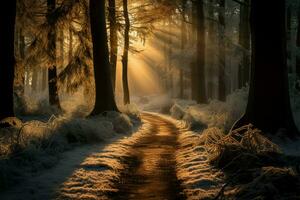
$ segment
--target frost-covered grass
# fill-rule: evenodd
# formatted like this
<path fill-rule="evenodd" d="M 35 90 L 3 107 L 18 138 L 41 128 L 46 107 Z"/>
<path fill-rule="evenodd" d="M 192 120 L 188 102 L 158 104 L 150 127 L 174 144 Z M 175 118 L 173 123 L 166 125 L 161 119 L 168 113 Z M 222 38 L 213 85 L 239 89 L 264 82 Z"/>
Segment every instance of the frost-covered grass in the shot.
<path fill-rule="evenodd" d="M 228 134 L 224 134 L 222 130 L 217 128 L 209 128 L 205 130 L 200 134 L 192 131 L 182 131 L 178 140 L 180 147 L 176 153 L 177 169 L 177 176 L 182 181 L 182 185 L 185 193 L 189 199 L 242 199 L 246 200 L 251 199 L 295 199 L 299 198 L 300 192 L 300 180 L 299 172 L 300 158 L 285 155 L 278 145 L 277 145 L 264 136 L 259 130 L 255 129 L 251 126 L 245 126 L 235 132 Z"/>
<path fill-rule="evenodd" d="M 26 176 L 54 166 L 59 159 L 60 153 L 73 148 L 79 145 L 103 142 L 120 134 L 125 134 L 130 132 L 139 122 L 138 118 L 130 118 L 125 114 L 113 112 L 109 112 L 102 115 L 89 118 L 76 118 L 64 116 L 58 117 L 52 116 L 48 122 L 34 121 L 30 121 L 23 123 L 14 119 L 9 119 L 8 122 L 12 125 L 10 128 L 0 129 L 0 190 L 6 188 L 22 181 Z"/>
<path fill-rule="evenodd" d="M 248 96 L 248 88 L 243 88 L 228 96 L 226 102 L 221 102 L 217 100 L 212 100 L 207 104 L 203 104 L 199 105 L 192 101 L 175 100 L 173 105 L 170 111 L 171 116 L 177 119 L 184 120 L 190 123 L 192 129 L 197 129 L 205 127 L 205 126 L 210 127 L 217 127 L 225 131 L 229 131 L 232 125 L 235 121 L 241 117 L 245 110 Z"/>
<path fill-rule="evenodd" d="M 178 179 L 182 182 L 182 186 L 185 194 L 189 200 L 213 199 L 219 190 L 223 183 L 223 173 L 220 171 L 212 167 L 209 162 L 209 154 L 206 150 L 205 146 L 201 143 L 201 139 L 200 135 L 194 132 L 190 131 L 183 131 L 179 136 L 178 141 L 180 145 L 175 155 L 177 164 L 177 175 Z"/>
<path fill-rule="evenodd" d="M 102 150 L 98 153 L 93 154 L 86 158 L 80 165 L 76 171 L 62 184 L 61 188 L 58 192 L 57 199 L 69 199 L 76 200 L 87 199 L 91 200 L 106 199 L 110 199 L 110 195 L 118 191 L 116 184 L 116 182 L 120 182 L 120 179 L 124 170 L 129 167 L 128 164 L 133 156 L 134 151 L 133 146 L 139 142 L 139 140 L 149 134 L 150 127 L 149 124 L 143 124 L 143 126 L 136 132 L 129 137 L 123 138 L 107 146 Z"/>
<path fill-rule="evenodd" d="M 151 95 L 153 96 L 134 97 L 132 98 L 132 102 L 133 102 L 137 105 L 138 109 L 145 111 L 152 112 L 156 112 L 161 113 L 168 114 L 173 102 L 169 95 Z"/>
<path fill-rule="evenodd" d="M 229 133 L 230 128 L 237 119 L 242 116 L 246 106 L 248 96 L 246 88 L 237 92 L 227 97 L 227 102 L 212 101 L 205 105 L 197 105 L 194 101 L 174 100 L 170 111 L 171 117 L 181 120 L 187 124 L 188 130 L 182 128 L 178 140 L 179 148 L 176 154 L 177 168 L 177 176 L 181 180 L 184 191 L 188 199 L 239 199 L 243 200 L 256 199 L 299 199 L 300 193 L 300 172 L 299 168 L 300 164 L 300 142 L 274 137 L 271 140 L 264 136 L 265 134 L 250 125 Z M 300 126 L 300 110 L 299 91 L 293 90 L 291 93 L 291 99 L 292 109 L 294 113 L 296 124 Z"/>

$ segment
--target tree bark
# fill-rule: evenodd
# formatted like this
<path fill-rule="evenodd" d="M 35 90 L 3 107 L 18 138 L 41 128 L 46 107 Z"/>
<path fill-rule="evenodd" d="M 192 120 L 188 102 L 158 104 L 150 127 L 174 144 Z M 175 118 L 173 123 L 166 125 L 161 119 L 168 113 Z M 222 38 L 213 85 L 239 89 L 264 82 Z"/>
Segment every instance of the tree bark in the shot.
<path fill-rule="evenodd" d="M 203 0 L 199 0 L 194 3 L 196 3 L 197 15 L 197 53 L 196 66 L 194 70 L 195 74 L 195 81 L 196 85 L 195 89 L 196 89 L 195 93 L 196 97 L 194 100 L 195 100 L 199 103 L 207 103 L 206 89 L 205 72 L 205 50 L 206 46 L 205 37 L 205 27 L 204 4 Z"/>
<path fill-rule="evenodd" d="M 48 41 L 50 51 L 52 51 L 51 53 L 52 59 L 54 63 L 53 66 L 49 67 L 48 72 L 48 78 L 49 98 L 49 103 L 51 106 L 55 106 L 59 109 L 61 109 L 61 107 L 58 94 L 57 72 L 56 59 L 56 32 L 55 28 L 54 28 L 50 30 L 48 34 L 48 38 L 49 42 Z M 48 16 L 55 10 L 56 4 L 56 0 L 47 0 L 47 13 L 48 13 L 47 20 L 50 21 L 52 20 L 48 18 Z"/>
<path fill-rule="evenodd" d="M 190 68 L 191 74 L 190 72 L 191 82 L 191 98 L 192 100 L 196 100 L 197 98 L 197 92 L 198 92 L 197 88 L 197 84 L 198 78 L 196 72 L 196 66 L 197 54 L 195 54 L 195 56 L 190 64 Z M 197 9 L 196 2 L 193 2 L 192 7 L 192 17 L 191 15 L 192 21 L 192 29 L 193 41 L 197 41 L 197 20 L 198 22 L 197 15 Z"/>
<path fill-rule="evenodd" d="M 26 46 L 25 41 L 25 37 L 23 33 L 22 29 L 20 29 L 19 42 L 19 49 L 20 59 L 23 60 L 25 59 L 25 48 Z M 25 65 L 20 66 L 22 67 L 21 72 L 22 73 L 21 76 L 21 84 L 19 90 L 20 88 L 20 96 L 21 94 L 20 98 L 24 98 L 25 84 Z"/>
<path fill-rule="evenodd" d="M 207 52 L 207 58 L 208 58 L 206 62 L 207 62 L 207 98 L 209 99 L 213 99 L 214 97 L 214 81 L 215 61 L 215 50 L 214 46 L 216 38 L 215 37 L 215 23 L 212 19 L 214 19 L 214 0 L 209 0 L 208 9 L 208 17 L 211 18 L 211 20 L 208 21 L 208 36 L 207 40 L 209 44 L 208 43 Z"/>
<path fill-rule="evenodd" d="M 168 83 L 169 94 L 172 96 L 170 97 L 174 97 L 173 90 L 173 67 L 172 63 L 173 49 L 173 37 L 171 33 L 172 33 L 172 17 L 170 16 L 168 20 L 168 27 L 169 31 L 168 38 L 168 70 L 168 79 L 169 85 Z"/>
<path fill-rule="evenodd" d="M 109 15 L 110 33 L 110 60 L 111 68 L 112 82 L 113 88 L 115 91 L 116 83 L 116 75 L 118 48 L 118 31 L 116 13 L 116 4 L 115 0 L 109 0 Z"/>
<path fill-rule="evenodd" d="M 293 46 L 292 37 L 292 7 L 290 4 L 287 9 L 286 18 L 287 24 L 286 22 L 287 28 L 287 43 L 288 41 L 287 50 L 287 58 L 289 61 L 288 70 L 291 74 L 293 70 L 293 65 L 292 63 L 293 57 L 292 44 Z"/>
<path fill-rule="evenodd" d="M 225 73 L 226 61 L 225 48 L 226 50 L 225 41 L 225 25 L 226 27 L 225 20 L 225 0 L 219 0 L 219 59 L 218 57 L 219 61 L 218 63 L 219 67 L 218 79 L 219 85 L 218 96 L 220 101 L 226 101 L 226 75 Z"/>
<path fill-rule="evenodd" d="M 239 81 L 239 88 L 245 87 L 249 83 L 250 77 L 250 65 L 251 65 L 250 61 L 250 57 L 247 51 L 251 50 L 250 49 L 250 40 L 251 42 L 250 35 L 250 22 L 249 24 L 250 16 L 250 9 L 248 5 L 250 4 L 250 0 L 244 0 L 244 4 L 240 4 L 240 14 L 239 35 L 239 43 L 244 49 L 241 62 L 239 65 L 239 73 L 238 77 Z"/>
<path fill-rule="evenodd" d="M 95 105 L 91 115 L 97 115 L 102 113 L 106 111 L 116 111 L 118 110 L 115 102 L 111 79 L 109 57 L 107 34 L 106 26 L 105 5 L 105 1 L 93 0 L 89 0 L 90 19 L 91 31 L 93 47 L 94 74 L 95 78 L 95 99 Z"/>
<path fill-rule="evenodd" d="M 39 75 L 38 70 L 37 68 L 39 67 L 35 66 L 33 67 L 32 68 L 32 83 L 31 88 L 33 92 L 37 92 L 38 90 L 38 77 Z"/>
<path fill-rule="evenodd" d="M 186 11 L 186 6 L 187 0 L 182 0 L 181 5 L 182 3 L 182 12 L 181 31 L 181 54 L 183 55 L 184 53 L 185 45 L 187 41 L 186 25 L 185 19 Z M 180 71 L 180 75 L 179 73 L 180 78 L 179 85 L 180 85 L 179 98 L 184 98 L 184 72 L 185 70 L 183 69 L 185 65 L 185 63 L 183 62 L 181 62 Z"/>
<path fill-rule="evenodd" d="M 130 104 L 129 83 L 128 85 L 128 59 L 129 47 L 129 43 L 130 37 L 129 39 L 130 26 L 130 22 L 128 10 L 128 2 L 127 0 L 123 0 L 123 11 L 125 22 L 124 42 L 124 50 L 122 60 L 122 64 L 123 68 L 122 72 L 123 92 L 123 101 L 124 105 Z"/>
<path fill-rule="evenodd" d="M 13 117 L 14 115 L 13 85 L 14 81 L 14 68 L 15 64 L 14 49 L 14 37 L 16 13 L 16 0 L 10 0 L 6 1 L 4 6 L 5 10 L 0 13 L 0 28 L 1 26 L 0 35 L 0 92 L 1 96 L 0 111 L 0 120 L 9 117 Z"/>
<path fill-rule="evenodd" d="M 252 45 L 252 68 L 249 98 L 245 115 L 234 125 L 233 129 L 250 123 L 252 124 L 266 133 L 276 134 L 280 130 L 286 130 L 286 136 L 293 137 L 299 134 L 294 122 L 290 105 L 288 82 L 287 55 L 286 54 L 286 29 L 285 0 L 279 0 L 275 1 L 269 0 L 251 0 L 251 19 Z M 272 10 L 268 9 L 272 4 Z M 266 16 L 266 10 L 270 11 Z"/>
<path fill-rule="evenodd" d="M 298 13 L 298 23 L 297 32 L 296 45 L 299 50 L 300 48 L 300 6 L 299 4 Z M 296 73 L 298 78 L 300 79 L 300 54 L 298 53 L 297 52 L 296 63 Z"/>
<path fill-rule="evenodd" d="M 47 87 L 47 69 L 44 69 L 43 67 L 42 72 L 42 91 L 45 91 Z"/>

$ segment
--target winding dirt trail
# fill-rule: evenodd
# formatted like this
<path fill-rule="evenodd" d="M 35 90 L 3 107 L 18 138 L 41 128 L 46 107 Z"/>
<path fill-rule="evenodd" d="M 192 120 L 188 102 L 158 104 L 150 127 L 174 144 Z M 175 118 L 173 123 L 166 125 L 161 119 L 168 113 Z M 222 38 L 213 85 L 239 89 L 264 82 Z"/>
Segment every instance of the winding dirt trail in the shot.
<path fill-rule="evenodd" d="M 62 154 L 62 158 L 55 168 L 47 170 L 36 176 L 28 178 L 25 182 L 10 190 L 0 194 L 0 199 L 7 200 L 39 199 L 52 200 L 140 200 L 178 200 L 185 199 L 179 181 L 177 180 L 175 166 L 175 152 L 177 148 L 177 138 L 180 132 L 172 122 L 158 115 L 143 113 L 142 116 L 143 124 L 137 131 L 129 136 L 121 136 L 106 143 L 84 146 Z"/>
<path fill-rule="evenodd" d="M 122 174 L 120 183 L 118 185 L 119 192 L 113 195 L 112 199 L 119 200 L 178 200 L 185 199 L 176 176 L 175 165 L 176 165 L 174 156 L 177 145 L 178 130 L 173 123 L 156 115 L 148 114 L 143 114 L 142 118 L 144 122 L 150 124 L 150 129 L 147 135 L 140 139 L 140 141 L 132 147 L 132 156 L 128 163 L 128 167 Z"/>

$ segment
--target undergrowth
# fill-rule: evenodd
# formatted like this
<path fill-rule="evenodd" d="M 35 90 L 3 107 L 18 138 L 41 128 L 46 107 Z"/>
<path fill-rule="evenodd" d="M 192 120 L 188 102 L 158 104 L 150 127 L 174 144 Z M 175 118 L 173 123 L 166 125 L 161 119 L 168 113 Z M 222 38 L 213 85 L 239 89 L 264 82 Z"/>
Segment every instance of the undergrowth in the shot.
<path fill-rule="evenodd" d="M 214 167 L 224 172 L 225 176 L 225 183 L 214 199 L 239 199 L 243 200 L 256 199 L 270 199 L 274 200 L 281 199 L 299 199 L 300 195 L 300 182 L 299 173 L 297 169 L 300 163 L 300 159 L 288 157 L 283 155 L 279 147 L 266 137 L 262 132 L 251 125 L 247 125 L 229 133 L 228 135 L 223 134 L 219 129 L 213 128 L 205 130 L 200 137 L 199 144 L 204 145 L 208 151 L 209 161 Z"/>
<path fill-rule="evenodd" d="M 0 191 L 3 190 L 20 182 L 29 176 L 44 169 L 51 168 L 57 163 L 62 152 L 69 150 L 79 145 L 102 142 L 119 134 L 126 134 L 132 131 L 133 127 L 139 123 L 138 115 L 133 114 L 131 119 L 128 115 L 114 112 L 108 112 L 101 115 L 90 118 L 51 117 L 48 122 L 34 121 L 23 123 L 19 120 L 15 118 L 9 118 L 2 122 L 7 128 L 0 128 Z"/>

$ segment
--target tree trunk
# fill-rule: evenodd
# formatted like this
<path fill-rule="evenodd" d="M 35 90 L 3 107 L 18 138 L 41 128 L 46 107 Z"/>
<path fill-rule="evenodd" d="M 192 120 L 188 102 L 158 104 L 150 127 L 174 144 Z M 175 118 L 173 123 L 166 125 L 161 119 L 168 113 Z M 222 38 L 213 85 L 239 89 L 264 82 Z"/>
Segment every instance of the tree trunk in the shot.
<path fill-rule="evenodd" d="M 44 92 L 46 90 L 47 84 L 47 70 L 43 68 L 42 69 L 42 91 Z"/>
<path fill-rule="evenodd" d="M 196 53 L 194 58 L 193 56 L 193 60 L 190 64 L 191 86 L 191 98 L 192 100 L 196 100 L 197 98 L 197 84 L 198 78 L 196 72 L 196 65 L 197 55 Z M 191 40 L 196 41 L 197 39 L 197 20 L 198 22 L 197 15 L 197 9 L 196 2 L 193 2 L 192 7 L 192 17 L 191 15 L 192 21 L 192 31 L 193 39 Z"/>
<path fill-rule="evenodd" d="M 14 71 L 15 60 L 14 53 L 14 37 L 16 13 L 16 0 L 10 0 L 5 2 L 5 13 L 3 10 L 0 15 L 0 28 L 1 26 L 0 35 L 0 91 L 1 95 L 0 112 L 0 120 L 5 118 L 14 116 L 14 106 L 13 93 Z"/>
<path fill-rule="evenodd" d="M 168 71 L 168 58 L 167 60 L 168 56 L 168 40 L 166 39 L 164 40 L 163 41 L 163 47 L 164 59 L 165 57 L 164 62 L 165 60 L 164 65 L 164 79 L 165 91 L 168 91 L 169 89 Z M 163 27 L 165 27 L 165 31 L 167 31 L 167 23 L 165 19 L 163 21 Z"/>
<path fill-rule="evenodd" d="M 207 103 L 206 91 L 205 70 L 205 49 L 206 45 L 205 40 L 205 27 L 204 8 L 204 4 L 203 0 L 199 0 L 194 3 L 196 3 L 197 15 L 197 57 L 196 66 L 194 70 L 195 71 L 196 85 L 196 96 L 195 100 L 199 103 Z"/>
<path fill-rule="evenodd" d="M 296 45 L 299 51 L 300 47 L 300 6 L 299 4 L 298 13 L 298 23 L 297 32 Z M 298 78 L 300 79 L 300 53 L 297 53 L 296 64 L 296 73 Z"/>
<path fill-rule="evenodd" d="M 168 24 L 169 31 L 168 38 L 168 68 L 168 72 L 169 92 L 172 98 L 174 96 L 173 91 L 173 68 L 172 64 L 173 48 L 173 37 L 171 33 L 172 33 L 172 17 L 170 16 L 168 20 L 169 23 Z"/>
<path fill-rule="evenodd" d="M 20 29 L 19 42 L 19 49 L 20 59 L 23 60 L 25 59 L 25 49 L 26 45 L 25 44 L 25 37 L 23 33 L 22 29 Z M 25 66 L 26 65 L 22 64 L 21 75 L 21 81 L 20 92 L 21 98 L 24 98 L 25 84 Z"/>
<path fill-rule="evenodd" d="M 58 93 L 57 73 L 57 69 L 56 64 L 53 64 L 48 70 L 48 77 L 49 97 L 49 103 L 51 106 L 55 106 L 59 109 L 61 109 Z M 52 51 L 51 54 L 53 62 L 54 63 L 56 63 L 56 32 L 55 28 L 54 28 L 50 30 L 48 34 L 49 46 L 48 48 Z M 55 9 L 56 4 L 56 0 L 47 0 L 47 6 L 48 10 L 47 11 L 48 15 L 54 11 Z M 49 22 L 52 19 L 48 19 Z"/>
<path fill-rule="evenodd" d="M 292 7 L 290 4 L 287 9 L 286 17 L 287 25 L 287 43 L 288 41 L 287 50 L 287 58 L 289 62 L 287 63 L 289 63 L 288 68 L 288 70 L 291 74 L 293 71 L 293 55 L 292 46 L 294 45 L 292 41 Z"/>
<path fill-rule="evenodd" d="M 37 68 L 39 67 L 35 66 L 33 67 L 32 68 L 32 83 L 31 87 L 32 86 L 31 88 L 33 92 L 37 92 L 38 90 L 38 77 L 39 75 L 38 70 Z"/>
<path fill-rule="evenodd" d="M 225 71 L 226 63 L 226 59 L 225 50 L 226 52 L 225 37 L 225 0 L 219 0 L 219 59 L 219 63 L 218 61 L 219 67 L 218 79 L 219 85 L 219 91 L 218 89 L 219 99 L 221 101 L 226 101 L 226 76 Z"/>
<path fill-rule="evenodd" d="M 20 42 L 19 40 L 19 48 L 20 58 L 23 59 L 25 58 L 25 37 L 23 33 L 22 29 L 20 29 L 20 33 L 19 38 Z"/>
<path fill-rule="evenodd" d="M 208 35 L 207 42 L 208 40 L 207 55 L 207 61 L 206 59 L 207 65 L 207 98 L 209 99 L 213 99 L 214 95 L 214 81 L 215 61 L 215 50 L 214 46 L 216 38 L 215 37 L 215 31 L 214 26 L 215 28 L 215 22 L 213 21 L 214 17 L 214 0 L 209 0 L 208 9 L 208 17 L 212 19 L 209 19 L 208 22 Z"/>
<path fill-rule="evenodd" d="M 97 115 L 102 113 L 106 111 L 116 111 L 118 110 L 115 102 L 111 79 L 109 57 L 108 45 L 105 14 L 105 1 L 94 0 L 90 0 L 89 2 L 91 30 L 93 47 L 94 74 L 95 78 L 95 95 L 96 93 L 95 105 L 91 115 Z"/>
<path fill-rule="evenodd" d="M 124 98 L 123 96 L 124 105 L 130 104 L 129 86 L 128 81 L 128 57 L 129 47 L 129 43 L 130 37 L 129 39 L 130 26 L 130 22 L 128 10 L 128 2 L 127 0 L 123 0 L 123 11 L 125 22 L 124 42 L 124 50 L 123 54 L 122 61 L 123 70 L 122 70 L 123 92 Z"/>
<path fill-rule="evenodd" d="M 239 44 L 244 48 L 241 62 L 239 65 L 238 84 L 239 88 L 245 87 L 249 83 L 250 75 L 250 65 L 251 65 L 250 61 L 250 57 L 248 53 L 250 49 L 250 26 L 249 22 L 250 18 L 250 9 L 248 5 L 250 5 L 250 0 L 244 0 L 244 4 L 240 4 L 240 14 L 239 35 Z"/>
<path fill-rule="evenodd" d="M 112 82 L 113 88 L 115 91 L 116 79 L 116 70 L 117 64 L 118 46 L 118 31 L 116 15 L 116 4 L 115 0 L 109 0 L 109 15 L 110 33 L 110 60 L 111 68 Z"/>
<path fill-rule="evenodd" d="M 288 83 L 288 74 L 286 48 L 285 0 L 279 0 L 275 1 L 269 0 L 262 1 L 260 0 L 251 0 L 251 21 L 252 43 L 252 68 L 249 98 L 245 115 L 237 122 L 233 128 L 237 128 L 250 123 L 266 133 L 276 134 L 280 130 L 286 130 L 286 135 L 290 137 L 298 135 L 298 131 L 294 122 L 291 110 L 290 103 Z M 269 12 L 266 16 L 266 9 Z M 271 4 L 273 9 L 269 9 Z"/>
<path fill-rule="evenodd" d="M 181 31 L 181 54 L 183 55 L 184 53 L 185 45 L 187 41 L 186 25 L 185 18 L 186 10 L 186 6 L 187 0 L 182 0 L 181 5 L 182 3 L 182 14 Z M 184 97 L 184 72 L 185 70 L 183 69 L 185 65 L 185 63 L 183 62 L 181 62 L 180 71 L 180 75 L 179 73 L 180 78 L 179 85 L 180 85 L 179 98 L 183 99 Z"/>

